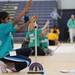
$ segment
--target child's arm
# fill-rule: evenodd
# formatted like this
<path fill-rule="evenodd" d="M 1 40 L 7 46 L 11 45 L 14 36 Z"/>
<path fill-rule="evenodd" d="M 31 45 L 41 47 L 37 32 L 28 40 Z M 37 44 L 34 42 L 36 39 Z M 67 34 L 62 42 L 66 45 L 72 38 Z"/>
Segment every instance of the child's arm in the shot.
<path fill-rule="evenodd" d="M 32 0 L 29 0 L 27 4 L 25 5 L 23 10 L 21 12 L 16 18 L 13 23 L 14 25 L 18 24 L 16 23 L 19 22 L 19 21 L 22 17 L 26 15 L 26 14 L 29 10 L 31 6 L 32 2 Z"/>
<path fill-rule="evenodd" d="M 44 30 L 49 28 L 49 20 L 47 20 L 44 27 L 41 29 Z"/>
<path fill-rule="evenodd" d="M 42 33 L 40 34 L 45 35 L 48 33 L 49 27 L 49 20 L 47 20 L 44 27 L 42 29 Z"/>
<path fill-rule="evenodd" d="M 57 34 L 60 34 L 60 30 L 58 28 L 57 30 Z"/>

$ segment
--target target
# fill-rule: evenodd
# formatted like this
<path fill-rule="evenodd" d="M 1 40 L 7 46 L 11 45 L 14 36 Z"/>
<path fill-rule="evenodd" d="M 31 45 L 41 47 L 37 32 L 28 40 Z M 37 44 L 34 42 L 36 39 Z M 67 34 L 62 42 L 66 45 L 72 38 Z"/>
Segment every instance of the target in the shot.
<path fill-rule="evenodd" d="M 27 73 L 32 74 L 44 74 L 43 69 L 43 67 L 40 63 L 36 62 L 34 63 L 32 63 L 29 68 L 29 72 Z"/>

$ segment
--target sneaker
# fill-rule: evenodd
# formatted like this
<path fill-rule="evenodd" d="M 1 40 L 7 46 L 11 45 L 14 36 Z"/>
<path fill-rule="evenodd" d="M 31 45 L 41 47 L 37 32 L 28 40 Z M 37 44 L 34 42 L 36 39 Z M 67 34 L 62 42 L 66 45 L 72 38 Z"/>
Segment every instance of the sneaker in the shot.
<path fill-rule="evenodd" d="M 47 53 L 47 55 L 53 56 L 54 52 L 52 50 L 48 50 Z"/>
<path fill-rule="evenodd" d="M 6 69 L 7 67 L 5 63 L 1 61 L 0 62 L 0 73 L 7 73 L 8 71 Z"/>

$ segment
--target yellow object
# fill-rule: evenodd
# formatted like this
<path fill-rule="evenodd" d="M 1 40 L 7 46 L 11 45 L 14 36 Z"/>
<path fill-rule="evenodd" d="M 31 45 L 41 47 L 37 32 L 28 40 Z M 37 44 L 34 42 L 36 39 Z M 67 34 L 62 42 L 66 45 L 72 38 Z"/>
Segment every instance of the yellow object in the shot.
<path fill-rule="evenodd" d="M 54 33 L 49 33 L 48 36 L 48 40 L 58 40 L 59 38 L 58 34 Z"/>
<path fill-rule="evenodd" d="M 50 33 L 48 33 L 48 40 L 50 40 L 54 41 L 59 40 L 59 36 L 60 32 L 59 29 L 53 28 L 50 30 Z M 55 33 L 53 32 L 56 31 Z"/>

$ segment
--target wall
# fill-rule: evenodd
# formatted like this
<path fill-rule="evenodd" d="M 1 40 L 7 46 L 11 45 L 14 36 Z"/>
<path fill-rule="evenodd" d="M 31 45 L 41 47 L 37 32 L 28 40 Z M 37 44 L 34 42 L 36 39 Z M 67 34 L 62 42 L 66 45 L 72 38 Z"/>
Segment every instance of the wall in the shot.
<path fill-rule="evenodd" d="M 27 0 L 0 0 L 1 1 L 29 1 Z M 35 1 L 57 1 L 55 0 L 32 0 Z"/>
<path fill-rule="evenodd" d="M 75 9 L 75 0 L 57 0 L 58 2 L 58 7 L 61 9 Z"/>

